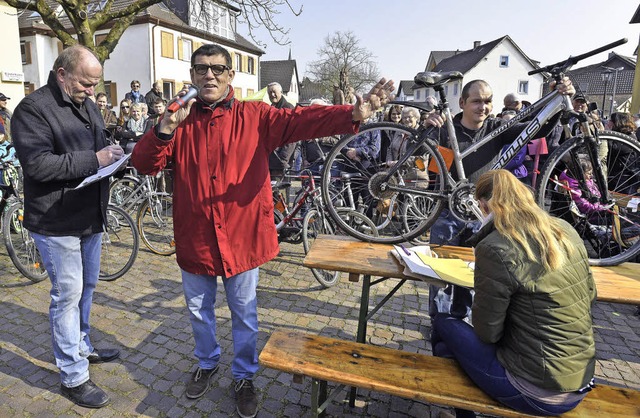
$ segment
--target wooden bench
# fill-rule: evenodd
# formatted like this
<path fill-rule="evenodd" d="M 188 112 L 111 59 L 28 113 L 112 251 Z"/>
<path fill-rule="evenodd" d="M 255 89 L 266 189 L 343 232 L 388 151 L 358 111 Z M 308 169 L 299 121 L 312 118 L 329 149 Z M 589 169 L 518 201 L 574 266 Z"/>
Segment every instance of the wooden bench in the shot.
<path fill-rule="evenodd" d="M 260 354 L 259 361 L 263 366 L 293 374 L 296 382 L 302 383 L 302 376 L 312 377 L 312 391 L 311 412 L 314 417 L 321 415 L 332 400 L 343 387 L 351 386 L 441 405 L 463 408 L 488 414 L 509 417 L 523 417 L 528 416 L 503 406 L 489 397 L 473 383 L 455 361 L 422 354 L 418 354 L 288 330 L 275 330 Z M 597 385 L 576 409 L 567 413 L 563 417 L 592 417 L 603 418 L 640 416 L 640 391 L 603 385 Z M 340 384 L 328 398 L 327 394 L 327 381 Z"/>

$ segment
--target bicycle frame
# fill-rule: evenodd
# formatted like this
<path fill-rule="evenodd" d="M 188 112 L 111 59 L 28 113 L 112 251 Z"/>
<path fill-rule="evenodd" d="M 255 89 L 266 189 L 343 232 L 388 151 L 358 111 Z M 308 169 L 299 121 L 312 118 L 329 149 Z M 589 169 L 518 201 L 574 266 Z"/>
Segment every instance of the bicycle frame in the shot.
<path fill-rule="evenodd" d="M 510 120 L 476 142 L 462 152 L 459 149 L 458 143 L 449 106 L 441 86 L 438 86 L 442 104 L 442 113 L 444 117 L 449 139 L 449 145 L 453 152 L 453 162 L 458 173 L 459 181 L 454 180 L 449 171 L 446 175 L 447 183 L 451 190 L 467 180 L 463 164 L 463 160 L 519 122 L 533 114 L 538 113 L 534 117 L 499 158 L 491 169 L 497 169 L 504 168 L 508 162 L 522 150 L 540 129 L 545 124 L 558 113 L 573 111 L 573 107 L 570 98 L 565 95 L 561 95 L 555 90 L 549 93 L 533 104 L 517 114 Z M 401 158 L 389 169 L 385 178 L 386 182 L 408 160 L 429 137 L 430 130 L 426 130 L 415 143 L 409 146 Z M 412 194 L 433 197 L 447 198 L 447 196 L 439 196 L 430 191 L 411 190 Z M 470 209 L 479 220 L 484 219 L 477 203 L 473 203 Z M 389 185 L 389 190 L 408 191 L 401 185 Z"/>
<path fill-rule="evenodd" d="M 276 231 L 281 231 L 283 227 L 291 222 L 297 214 L 302 208 L 309 197 L 314 197 L 319 195 L 320 189 L 315 187 L 315 181 L 311 172 L 307 170 L 308 171 L 309 185 L 303 188 L 304 192 L 302 196 L 298 200 L 291 211 L 288 210 L 288 205 L 284 205 L 285 210 L 284 212 L 285 216 L 276 226 Z M 281 193 L 279 199 L 283 200 Z M 301 176 L 302 179 L 306 176 Z"/>

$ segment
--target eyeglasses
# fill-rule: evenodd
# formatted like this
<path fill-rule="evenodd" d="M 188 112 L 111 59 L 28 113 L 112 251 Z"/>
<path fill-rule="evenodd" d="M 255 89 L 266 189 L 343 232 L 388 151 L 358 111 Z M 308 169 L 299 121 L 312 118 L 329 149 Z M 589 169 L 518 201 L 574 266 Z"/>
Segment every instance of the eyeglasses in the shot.
<path fill-rule="evenodd" d="M 140 87 L 140 85 L 136 84 L 134 85 L 131 86 L 133 87 Z"/>
<path fill-rule="evenodd" d="M 215 75 L 219 75 L 223 74 L 225 70 L 230 70 L 230 67 L 220 64 L 209 65 L 203 64 L 194 64 L 192 68 L 196 74 L 201 75 L 206 75 L 209 69 L 211 69 L 211 72 Z"/>

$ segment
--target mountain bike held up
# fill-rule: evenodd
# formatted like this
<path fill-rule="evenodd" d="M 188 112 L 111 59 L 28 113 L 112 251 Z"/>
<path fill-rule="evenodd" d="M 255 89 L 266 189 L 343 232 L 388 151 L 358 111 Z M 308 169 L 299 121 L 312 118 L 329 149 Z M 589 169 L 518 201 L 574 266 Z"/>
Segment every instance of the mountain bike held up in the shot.
<path fill-rule="evenodd" d="M 341 139 L 328 155 L 322 178 L 322 192 L 329 214 L 340 228 L 356 238 L 370 242 L 397 243 L 423 237 L 446 206 L 454 217 L 462 221 L 483 219 L 473 195 L 474 186 L 465 174 L 463 161 L 472 162 L 476 151 L 527 117 L 532 119 L 505 151 L 492 168 L 502 168 L 535 137 L 540 128 L 559 114 L 565 133 L 565 142 L 549 156 L 535 187 L 537 201 L 547 211 L 570 222 L 583 238 L 592 265 L 614 265 L 628 260 L 640 252 L 640 221 L 637 210 L 640 199 L 640 143 L 634 139 L 616 132 L 591 130 L 587 114 L 574 111 L 569 97 L 553 90 L 512 119 L 460 151 L 444 86 L 450 81 L 461 80 L 464 76 L 458 71 L 443 73 L 423 72 L 416 75 L 414 82 L 420 86 L 434 89 L 440 98 L 436 109 L 444 119 L 449 142 L 447 151 L 437 142 L 431 129 L 417 131 L 397 124 L 381 123 L 367 125 L 357 135 L 373 131 L 379 135 L 403 135 L 409 141 L 404 154 L 392 165 L 377 160 L 357 161 L 347 158 L 346 151 L 353 136 Z M 624 39 L 583 54 L 533 71 L 529 75 L 543 72 L 559 83 L 568 70 L 579 61 L 625 43 Z M 354 228 L 340 218 L 339 212 L 344 206 L 348 193 L 357 197 L 349 205 L 367 217 L 376 227 L 376 234 L 361 227 Z M 603 211 L 599 214 L 583 214 L 576 208 L 575 199 L 576 194 L 598 202 Z M 577 118 L 581 131 L 573 136 L 567 125 L 570 118 Z M 420 102 L 395 102 L 421 109 Z M 449 172 L 450 165 L 454 165 L 457 179 Z"/>

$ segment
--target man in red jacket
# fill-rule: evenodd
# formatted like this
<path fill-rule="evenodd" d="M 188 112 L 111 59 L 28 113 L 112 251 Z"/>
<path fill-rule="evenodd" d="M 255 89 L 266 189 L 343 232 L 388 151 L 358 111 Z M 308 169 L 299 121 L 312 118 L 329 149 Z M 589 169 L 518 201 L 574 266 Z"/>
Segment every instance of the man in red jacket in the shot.
<path fill-rule="evenodd" d="M 133 165 L 142 173 L 153 174 L 163 169 L 170 160 L 174 164 L 174 229 L 178 263 L 182 271 L 183 288 L 194 333 L 195 355 L 200 362 L 186 388 L 186 397 L 193 399 L 202 396 L 209 388 L 211 376 L 217 371 L 221 350 L 216 338 L 215 305 L 218 275 L 222 280 L 231 314 L 234 355 L 231 369 L 234 378 L 237 410 L 241 417 L 253 417 L 257 412 L 257 400 L 252 380 L 258 368 L 256 344 L 258 332 L 256 292 L 259 266 L 275 257 L 279 251 L 273 215 L 273 207 L 267 156 L 277 147 L 301 140 L 357 131 L 360 122 L 369 118 L 373 110 L 387 101 L 394 88 L 392 81 L 381 80 L 372 90 L 366 101 L 359 97 L 356 105 L 299 107 L 292 109 L 278 109 L 261 102 L 241 102 L 235 100 L 232 84 L 234 73 L 229 52 L 220 46 L 208 44 L 196 49 L 191 58 L 191 80 L 199 91 L 199 96 L 174 113 L 167 112 L 159 124 L 139 141 L 132 155 Z"/>

